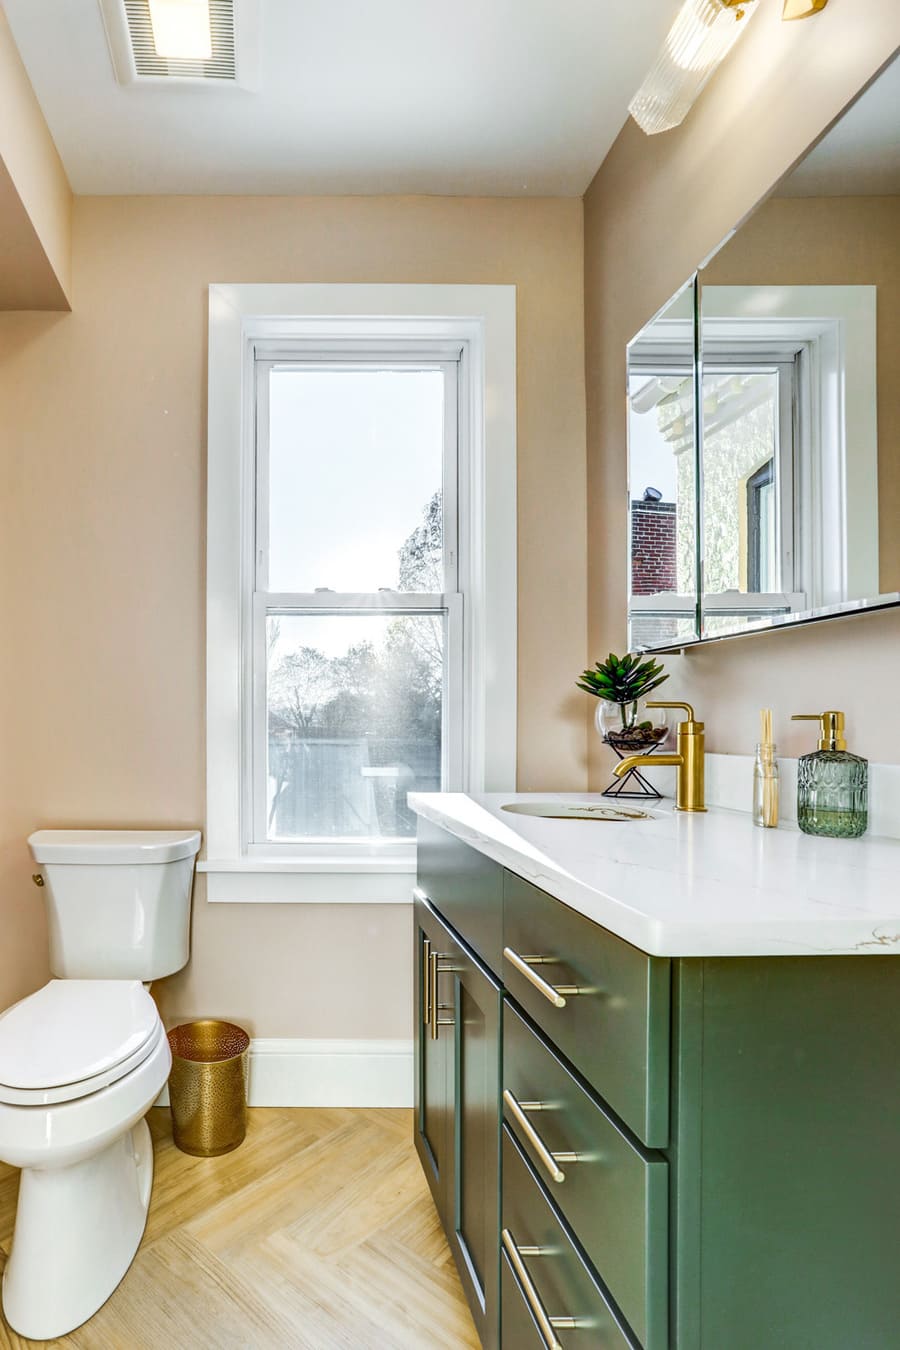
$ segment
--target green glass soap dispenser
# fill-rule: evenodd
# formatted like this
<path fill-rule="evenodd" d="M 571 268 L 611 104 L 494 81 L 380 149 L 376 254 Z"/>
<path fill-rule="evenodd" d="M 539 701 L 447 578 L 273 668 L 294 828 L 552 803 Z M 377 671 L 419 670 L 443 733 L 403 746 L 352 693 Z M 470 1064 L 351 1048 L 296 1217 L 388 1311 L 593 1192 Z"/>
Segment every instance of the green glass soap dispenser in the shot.
<path fill-rule="evenodd" d="M 867 828 L 867 786 L 868 764 L 866 760 L 847 751 L 844 736 L 845 717 L 842 711 L 830 710 L 815 715 L 794 715 L 792 720 L 820 721 L 820 734 L 817 751 L 800 757 L 798 768 L 798 825 L 806 834 L 839 838 L 854 838 L 863 835 Z"/>

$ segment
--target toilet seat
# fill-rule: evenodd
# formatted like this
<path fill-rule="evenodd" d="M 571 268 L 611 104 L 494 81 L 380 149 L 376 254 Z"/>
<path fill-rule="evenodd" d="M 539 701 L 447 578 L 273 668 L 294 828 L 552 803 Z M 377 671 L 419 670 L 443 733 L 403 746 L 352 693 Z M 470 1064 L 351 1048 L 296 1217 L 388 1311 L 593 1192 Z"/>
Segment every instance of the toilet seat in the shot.
<path fill-rule="evenodd" d="M 0 1015 L 0 1103 L 40 1106 L 82 1098 L 124 1077 L 152 1054 L 164 1033 L 156 1006 L 140 981 L 96 980 L 55 980 Z"/>

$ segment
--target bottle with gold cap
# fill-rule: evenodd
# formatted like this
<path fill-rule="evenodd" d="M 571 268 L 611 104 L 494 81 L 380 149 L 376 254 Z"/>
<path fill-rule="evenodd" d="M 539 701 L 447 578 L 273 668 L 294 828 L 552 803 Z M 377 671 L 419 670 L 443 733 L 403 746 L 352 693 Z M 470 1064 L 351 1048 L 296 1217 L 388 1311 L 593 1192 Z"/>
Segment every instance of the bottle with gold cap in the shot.
<path fill-rule="evenodd" d="M 844 735 L 845 718 L 842 711 L 828 710 L 819 714 L 794 715 L 793 720 L 812 720 L 821 723 L 817 750 L 800 758 L 798 768 L 798 825 L 807 834 L 840 838 L 855 838 L 864 834 L 868 824 L 867 801 L 868 764 L 866 760 L 847 751 Z"/>

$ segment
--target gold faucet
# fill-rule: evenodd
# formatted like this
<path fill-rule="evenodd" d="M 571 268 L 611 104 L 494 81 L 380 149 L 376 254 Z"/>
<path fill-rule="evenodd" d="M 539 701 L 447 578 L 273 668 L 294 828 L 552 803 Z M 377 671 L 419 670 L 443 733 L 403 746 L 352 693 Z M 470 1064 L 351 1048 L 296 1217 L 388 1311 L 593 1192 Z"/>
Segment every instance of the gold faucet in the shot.
<path fill-rule="evenodd" d="M 678 770 L 676 784 L 676 809 L 688 812 L 703 812 L 707 810 L 704 802 L 705 788 L 705 724 L 695 720 L 693 707 L 689 703 L 678 701 L 647 701 L 646 708 L 681 708 L 687 713 L 687 719 L 679 723 L 677 730 L 677 751 L 673 754 L 635 754 L 622 759 L 614 768 L 614 777 L 621 778 L 632 769 L 648 766 L 675 766 Z"/>

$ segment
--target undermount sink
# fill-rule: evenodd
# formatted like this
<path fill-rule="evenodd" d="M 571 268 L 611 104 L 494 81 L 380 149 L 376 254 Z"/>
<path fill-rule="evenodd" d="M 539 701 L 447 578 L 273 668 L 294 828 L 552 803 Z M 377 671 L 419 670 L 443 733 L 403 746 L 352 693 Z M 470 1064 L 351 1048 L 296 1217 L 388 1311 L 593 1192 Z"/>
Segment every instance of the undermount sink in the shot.
<path fill-rule="evenodd" d="M 652 813 L 635 807 L 621 807 L 603 804 L 579 803 L 568 803 L 550 800 L 531 802 L 512 802 L 501 806 L 502 810 L 515 814 L 557 819 L 593 820 L 617 823 L 650 820 L 655 818 Z"/>

